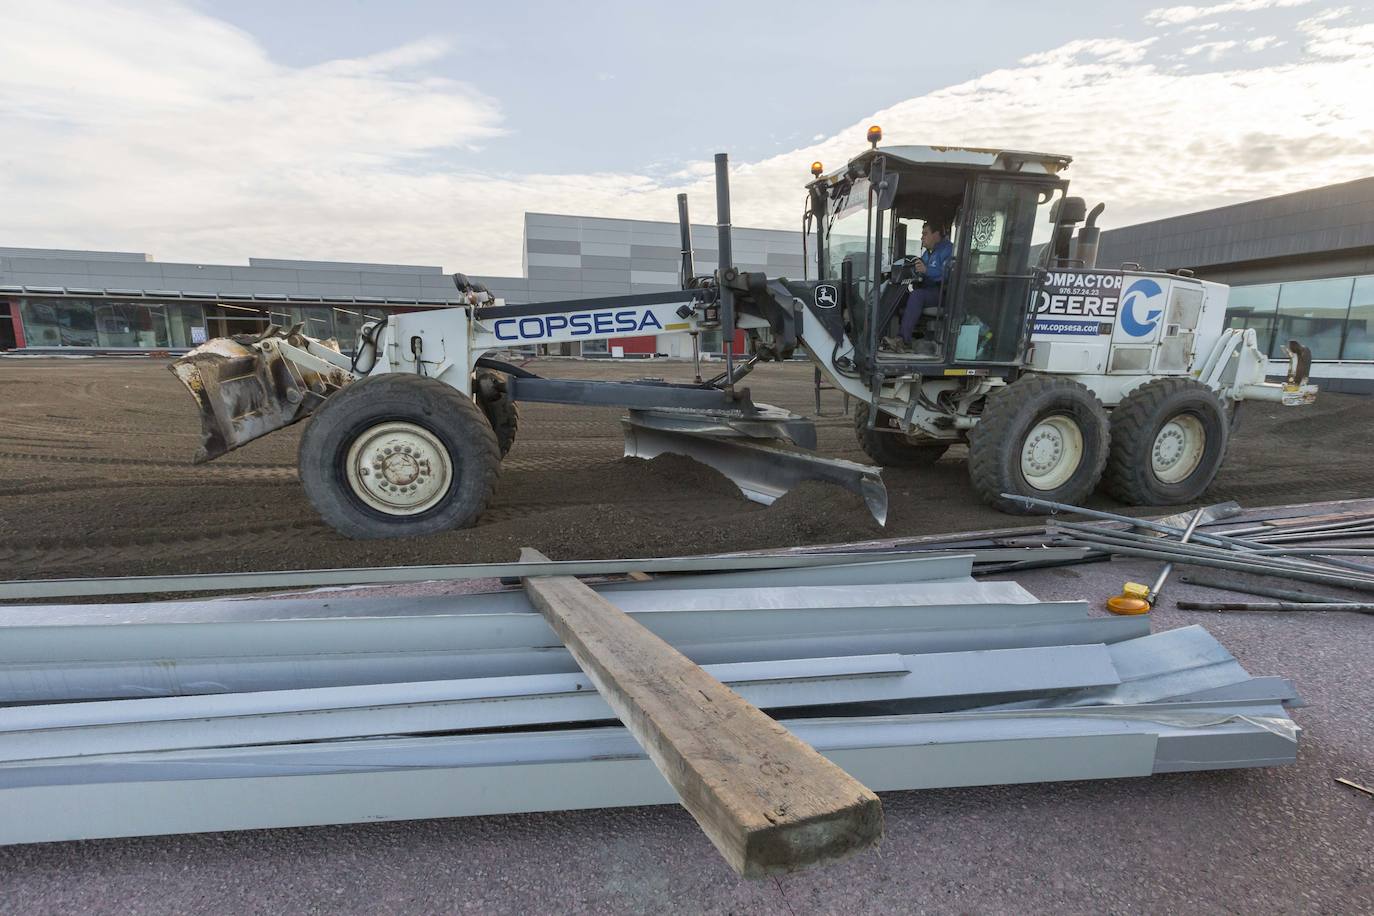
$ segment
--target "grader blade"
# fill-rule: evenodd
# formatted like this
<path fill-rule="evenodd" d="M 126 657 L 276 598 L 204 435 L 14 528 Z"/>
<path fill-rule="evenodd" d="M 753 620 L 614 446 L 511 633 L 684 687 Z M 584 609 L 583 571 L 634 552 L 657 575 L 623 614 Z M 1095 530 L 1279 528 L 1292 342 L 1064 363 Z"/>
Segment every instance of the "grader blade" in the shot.
<path fill-rule="evenodd" d="M 622 419 L 626 457 L 649 459 L 665 453 L 682 454 L 716 469 L 733 481 L 747 499 L 768 505 L 803 481 L 816 480 L 841 486 L 859 495 L 880 525 L 885 525 L 888 511 L 888 495 L 878 468 L 838 459 L 823 458 L 780 441 L 729 437 L 651 426 L 640 422 L 633 416 Z"/>
<path fill-rule="evenodd" d="M 246 336 L 214 339 L 173 361 L 169 367 L 196 400 L 202 424 L 202 445 L 193 458 L 194 464 L 204 463 L 311 414 L 330 393 L 348 383 L 349 375 L 345 370 L 303 364 L 282 351 L 285 340 L 264 334 L 260 339 Z"/>

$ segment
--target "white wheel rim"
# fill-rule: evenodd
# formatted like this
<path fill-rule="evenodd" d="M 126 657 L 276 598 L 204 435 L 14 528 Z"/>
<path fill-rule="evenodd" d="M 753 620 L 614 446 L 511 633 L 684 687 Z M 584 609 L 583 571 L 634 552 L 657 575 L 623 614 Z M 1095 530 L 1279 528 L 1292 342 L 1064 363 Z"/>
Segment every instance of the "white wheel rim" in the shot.
<path fill-rule="evenodd" d="M 1206 445 L 1206 432 L 1201 420 L 1190 414 L 1180 414 L 1167 421 L 1157 434 L 1151 450 L 1151 464 L 1154 475 L 1162 482 L 1170 484 L 1177 483 L 1189 477 L 1201 463 Z"/>
<path fill-rule="evenodd" d="M 1021 452 L 1021 474 L 1031 487 L 1043 491 L 1058 489 L 1071 478 L 1081 463 L 1084 451 L 1084 439 L 1078 424 L 1068 416 L 1058 415 L 1045 418 L 1032 428 L 1025 438 Z"/>
<path fill-rule="evenodd" d="M 356 438 L 346 457 L 347 481 L 355 495 L 370 507 L 394 516 L 411 516 L 427 511 L 445 497 L 452 479 L 452 466 L 447 450 L 435 435 L 422 427 L 406 422 L 394 421 L 380 424 L 367 430 Z"/>

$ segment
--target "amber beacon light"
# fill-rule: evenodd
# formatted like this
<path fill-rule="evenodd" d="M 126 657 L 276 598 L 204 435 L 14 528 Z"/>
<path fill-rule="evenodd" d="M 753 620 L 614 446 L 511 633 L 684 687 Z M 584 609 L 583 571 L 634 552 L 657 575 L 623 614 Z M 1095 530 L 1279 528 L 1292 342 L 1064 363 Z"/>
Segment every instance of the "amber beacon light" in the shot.
<path fill-rule="evenodd" d="M 882 130 L 880 126 L 876 125 L 871 125 L 867 131 L 867 139 L 875 149 L 882 136 Z"/>

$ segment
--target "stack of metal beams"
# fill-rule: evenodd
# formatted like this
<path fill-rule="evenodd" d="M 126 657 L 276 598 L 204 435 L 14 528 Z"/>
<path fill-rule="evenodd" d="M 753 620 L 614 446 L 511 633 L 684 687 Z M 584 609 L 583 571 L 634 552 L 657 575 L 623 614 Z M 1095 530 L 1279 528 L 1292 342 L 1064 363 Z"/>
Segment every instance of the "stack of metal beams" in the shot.
<path fill-rule="evenodd" d="M 306 597 L 125 604 L 0 607 L 0 841 L 7 843 L 667 803 L 677 798 L 521 590 L 441 597 Z M 1163 772 L 1286 764 L 1295 760 L 1298 730 L 1286 711 L 1299 701 L 1289 681 L 1250 675 L 1200 626 L 1150 635 L 1148 617 L 1094 617 L 1085 602 L 1041 602 L 1016 583 L 975 581 L 966 555 L 889 558 L 813 557 L 803 566 L 698 573 L 600 584 L 600 593 L 875 791 L 1150 775 Z"/>

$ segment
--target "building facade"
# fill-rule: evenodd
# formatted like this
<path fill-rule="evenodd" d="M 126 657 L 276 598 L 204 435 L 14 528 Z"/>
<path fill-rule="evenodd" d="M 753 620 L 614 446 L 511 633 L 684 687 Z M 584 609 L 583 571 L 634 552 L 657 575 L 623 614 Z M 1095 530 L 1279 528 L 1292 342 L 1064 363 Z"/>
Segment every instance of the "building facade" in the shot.
<path fill-rule="evenodd" d="M 451 279 L 440 267 L 251 258 L 245 266 L 157 262 L 141 253 L 0 248 L 0 348 L 176 352 L 213 337 L 302 322 L 311 336 L 336 338 L 347 349 L 364 319 L 393 311 L 443 307 L 459 300 Z M 1283 347 L 1297 338 L 1313 351 L 1313 377 L 1327 390 L 1374 391 L 1374 177 L 1105 231 L 1100 239 L 1099 266 L 1136 262 L 1152 269 L 1183 270 L 1230 285 L 1229 326 L 1255 328 L 1276 376 L 1284 372 Z M 668 291 L 679 288 L 680 240 L 676 223 L 537 213 L 525 214 L 521 276 L 477 276 L 497 296 L 511 302 L 537 302 Z M 803 244 L 800 231 L 735 228 L 732 236 L 736 266 L 777 276 L 803 277 Z M 559 352 L 576 356 L 691 355 L 691 341 L 683 334 L 564 345 Z M 717 269 L 715 227 L 695 224 L 691 232 L 697 274 Z M 721 353 L 721 337 L 704 334 L 699 342 L 703 353 Z"/>
<path fill-rule="evenodd" d="M 1192 271 L 1198 277 L 1231 285 L 1227 314 L 1229 327 L 1252 327 L 1271 358 L 1271 373 L 1283 373 L 1285 343 L 1295 338 L 1313 351 L 1313 378 L 1326 390 L 1374 392 L 1374 178 L 1367 178 L 1102 232 L 1098 264 L 1107 268 L 1131 261 L 1156 269 Z"/>
<path fill-rule="evenodd" d="M 447 307 L 460 301 L 452 280 L 440 267 L 250 258 L 246 266 L 157 262 L 143 253 L 0 248 L 0 349 L 136 352 L 177 352 L 216 337 L 302 323 L 310 336 L 337 339 L 346 350 L 364 320 L 390 312 Z M 555 301 L 679 289 L 680 235 L 675 223 L 529 213 L 525 216 L 522 277 L 475 276 L 497 296 L 510 302 Z M 802 247 L 800 232 L 737 228 L 732 233 L 735 262 L 741 269 L 801 275 Z M 681 334 L 622 338 L 563 347 L 565 355 L 691 355 L 691 341 Z M 716 270 L 715 227 L 693 225 L 696 273 Z M 706 354 L 722 352 L 719 332 L 698 342 Z"/>

